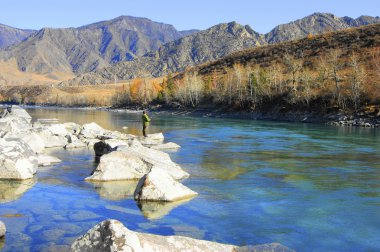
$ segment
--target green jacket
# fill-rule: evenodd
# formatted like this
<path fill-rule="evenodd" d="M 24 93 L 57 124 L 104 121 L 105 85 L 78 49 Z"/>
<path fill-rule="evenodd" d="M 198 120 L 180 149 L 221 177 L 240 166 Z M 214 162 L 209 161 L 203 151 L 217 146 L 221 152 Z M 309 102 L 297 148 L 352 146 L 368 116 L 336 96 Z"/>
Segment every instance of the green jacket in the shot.
<path fill-rule="evenodd" d="M 142 116 L 143 126 L 147 127 L 149 125 L 150 119 L 148 115 L 147 114 L 143 114 Z"/>

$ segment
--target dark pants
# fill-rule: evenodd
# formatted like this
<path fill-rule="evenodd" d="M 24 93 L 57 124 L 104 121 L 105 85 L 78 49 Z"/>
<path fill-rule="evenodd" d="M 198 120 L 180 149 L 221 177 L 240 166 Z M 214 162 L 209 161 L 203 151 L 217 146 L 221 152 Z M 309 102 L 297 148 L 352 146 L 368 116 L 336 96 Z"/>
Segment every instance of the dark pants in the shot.
<path fill-rule="evenodd" d="M 143 130 L 142 130 L 144 138 L 145 137 L 147 137 L 146 132 L 146 130 L 147 126 L 145 125 L 143 125 Z"/>

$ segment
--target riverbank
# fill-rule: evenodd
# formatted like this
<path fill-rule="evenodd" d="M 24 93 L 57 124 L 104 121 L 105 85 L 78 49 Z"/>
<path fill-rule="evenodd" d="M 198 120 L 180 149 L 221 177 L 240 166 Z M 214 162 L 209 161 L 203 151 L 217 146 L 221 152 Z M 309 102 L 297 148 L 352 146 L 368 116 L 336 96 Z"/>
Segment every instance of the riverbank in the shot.
<path fill-rule="evenodd" d="M 91 107 L 93 106 L 74 107 L 50 105 L 23 105 L 23 107 L 34 107 L 71 109 L 88 110 L 97 110 L 132 113 L 141 113 L 144 109 L 159 114 L 181 116 L 187 116 L 211 118 L 225 118 L 232 119 L 255 120 L 260 120 L 284 122 L 313 123 L 331 125 L 334 126 L 380 128 L 380 106 L 367 106 L 356 113 L 340 111 L 336 108 L 332 108 L 331 111 L 325 113 L 309 111 L 293 111 L 285 108 L 275 107 L 265 110 L 266 112 L 241 110 L 241 111 L 234 110 L 224 106 L 219 107 L 205 106 L 197 108 L 186 108 L 176 104 L 172 104 L 171 106 L 155 105 L 150 105 L 146 107 L 140 106 L 114 107 L 105 106 Z M 7 106 L 6 104 L 2 104 L 2 106 Z"/>

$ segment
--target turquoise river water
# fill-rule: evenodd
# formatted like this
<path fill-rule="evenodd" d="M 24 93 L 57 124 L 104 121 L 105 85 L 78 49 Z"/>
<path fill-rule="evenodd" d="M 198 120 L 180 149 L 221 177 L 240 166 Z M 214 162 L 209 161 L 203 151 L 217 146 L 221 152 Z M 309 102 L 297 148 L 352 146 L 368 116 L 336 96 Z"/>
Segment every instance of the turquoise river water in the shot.
<path fill-rule="evenodd" d="M 39 169 L 36 179 L 20 182 L 0 181 L 0 218 L 7 226 L 7 237 L 0 242 L 0 251 L 66 251 L 73 240 L 104 219 L 112 218 L 122 221 L 130 230 L 165 235 L 180 235 L 226 243 L 241 245 L 277 242 L 299 251 L 380 251 L 380 131 L 375 129 L 355 128 L 343 128 L 321 125 L 207 118 L 200 118 L 152 114 L 151 132 L 163 132 L 167 141 L 171 141 L 183 146 L 179 151 L 170 153 L 172 159 L 190 173 L 192 177 L 182 182 L 200 195 L 190 201 L 166 204 L 152 203 L 137 204 L 132 196 L 136 183 L 127 181 L 100 183 L 88 183 L 83 180 L 95 167 L 93 150 L 89 149 L 69 150 L 56 149 L 48 151 L 64 161 L 59 164 Z M 140 134 L 140 114 L 91 110 L 47 108 L 27 108 L 33 118 L 57 118 L 61 122 L 73 121 L 82 124 L 94 121 L 108 129 L 123 131 L 122 126 L 128 126 L 127 133 Z"/>

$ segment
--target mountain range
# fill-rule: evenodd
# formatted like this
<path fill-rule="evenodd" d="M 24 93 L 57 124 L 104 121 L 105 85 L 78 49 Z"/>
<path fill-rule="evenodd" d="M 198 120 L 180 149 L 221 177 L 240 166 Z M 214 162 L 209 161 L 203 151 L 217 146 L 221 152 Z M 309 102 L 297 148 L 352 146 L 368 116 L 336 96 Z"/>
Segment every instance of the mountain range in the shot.
<path fill-rule="evenodd" d="M 380 17 L 362 16 L 356 19 L 347 17 L 339 18 L 334 15 L 325 13 L 314 13 L 314 14 L 287 24 L 279 25 L 267 34 L 260 34 L 256 32 L 248 25 L 241 25 L 235 22 L 220 24 L 203 31 L 194 30 L 186 31 L 178 31 L 171 25 L 154 22 L 148 19 L 125 16 L 80 27 L 59 29 L 45 28 L 38 31 L 24 30 L 12 28 L 5 32 L 0 32 L 0 41 L 9 41 L 0 43 L 1 47 L 11 46 L 0 51 L 0 65 L 14 65 L 9 72 L 20 71 L 20 75 L 31 74 L 43 76 L 44 81 L 58 82 L 67 79 L 61 85 L 94 84 L 112 82 L 116 79 L 123 80 L 143 75 L 148 76 L 159 76 L 172 72 L 182 71 L 186 68 L 222 58 L 234 52 L 250 48 L 302 38 L 310 34 L 314 35 L 354 27 L 380 22 Z M 0 71 L 0 83 L 9 83 L 7 74 Z M 75 74 L 79 76 L 72 79 Z"/>

